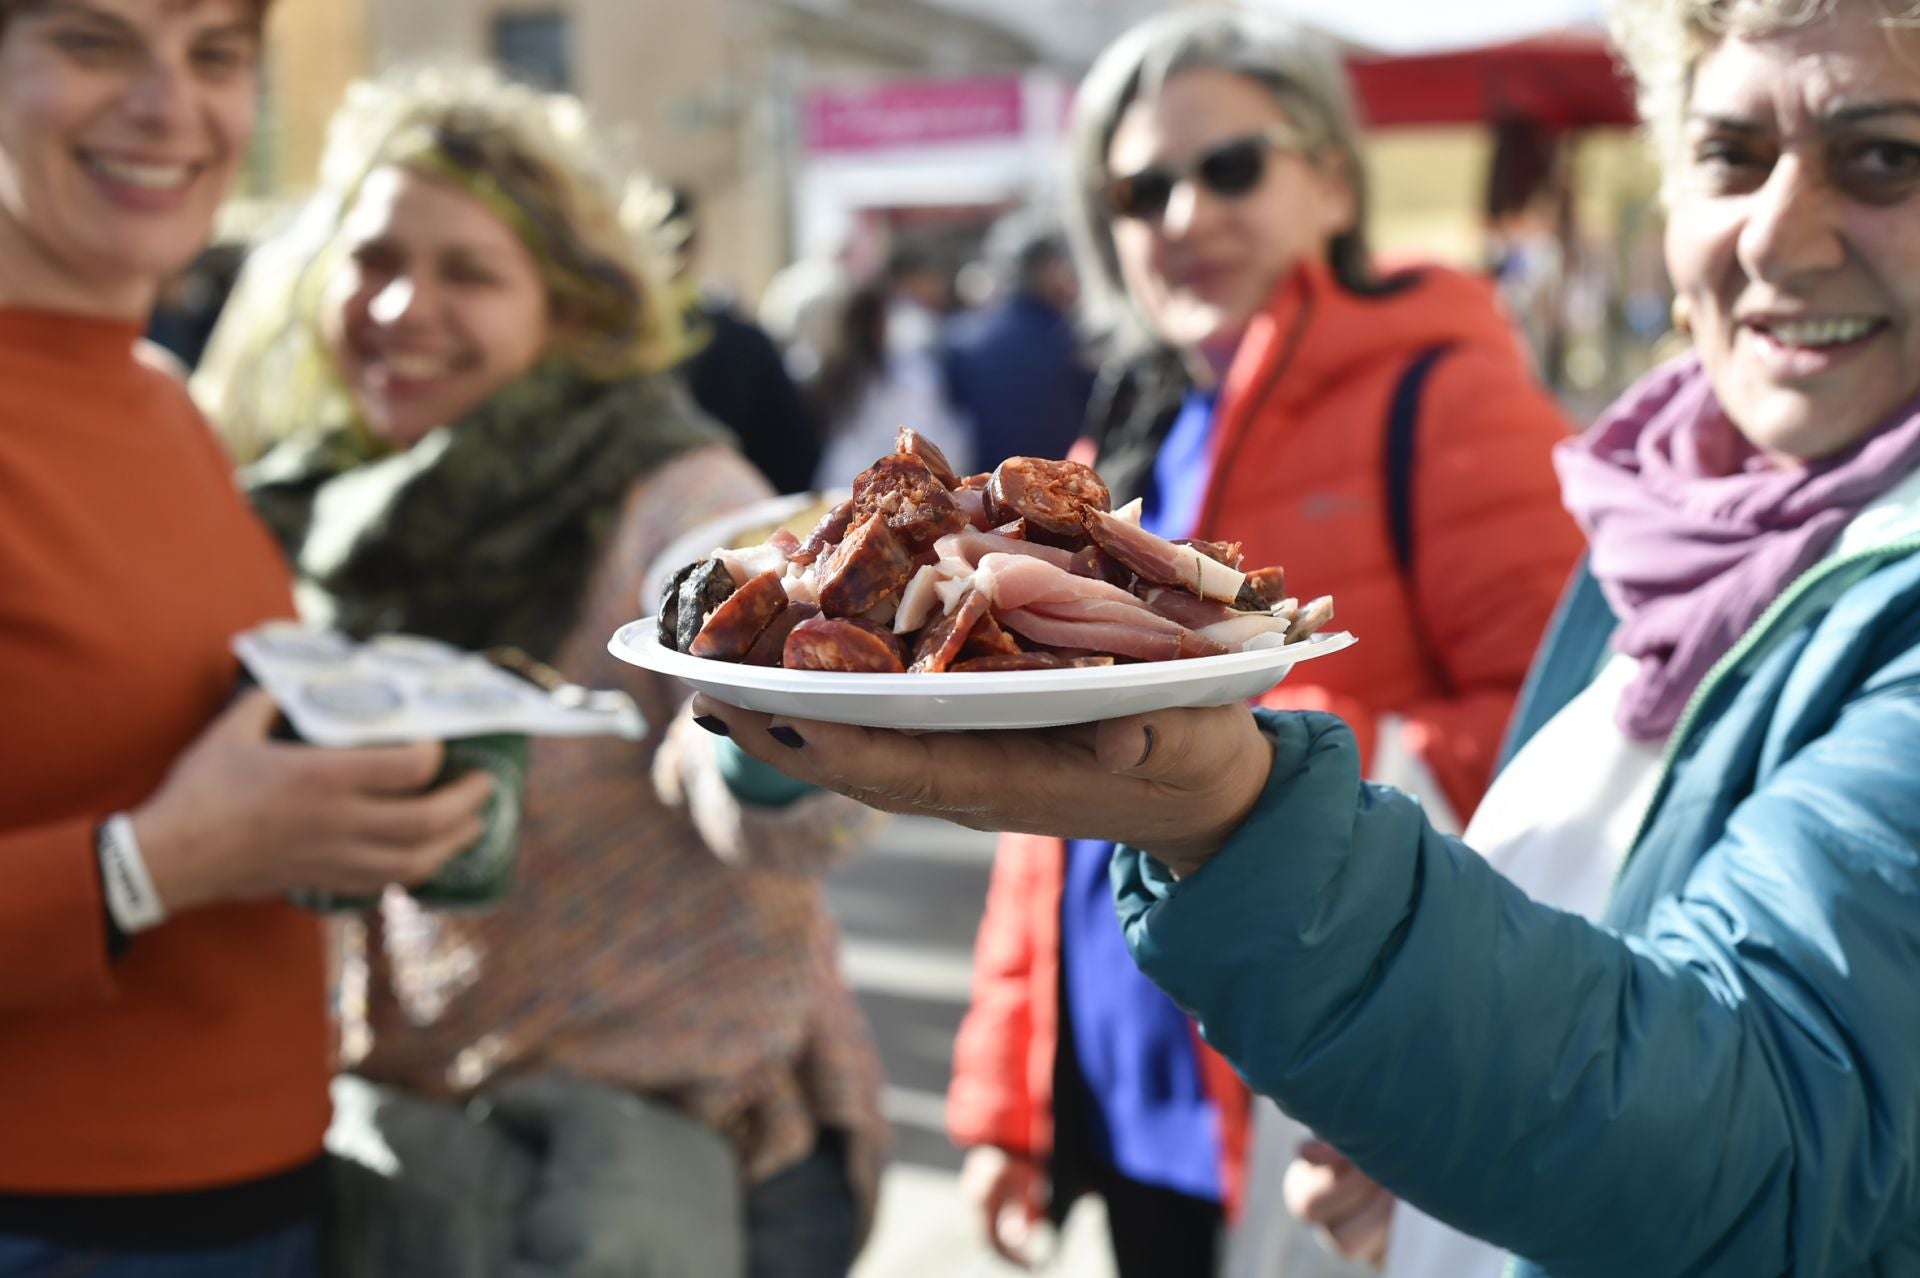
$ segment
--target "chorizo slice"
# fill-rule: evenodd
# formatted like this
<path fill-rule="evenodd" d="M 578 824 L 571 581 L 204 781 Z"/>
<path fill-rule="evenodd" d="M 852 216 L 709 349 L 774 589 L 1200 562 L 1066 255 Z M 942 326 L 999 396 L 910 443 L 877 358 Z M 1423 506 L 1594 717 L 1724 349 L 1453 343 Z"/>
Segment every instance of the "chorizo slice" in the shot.
<path fill-rule="evenodd" d="M 781 666 L 785 641 L 793 629 L 803 620 L 821 615 L 817 605 L 797 601 L 789 603 L 766 627 L 756 639 L 743 660 L 743 664 L 766 667 Z"/>
<path fill-rule="evenodd" d="M 961 649 L 961 657 L 1009 656 L 1020 654 L 1023 650 L 1015 639 L 988 612 L 979 619 L 968 633 Z"/>
<path fill-rule="evenodd" d="M 725 563 L 718 559 L 709 559 L 696 564 L 680 583 L 676 612 L 676 650 L 689 653 L 708 617 L 733 594 L 736 588 L 732 575 Z"/>
<path fill-rule="evenodd" d="M 895 632 L 888 626 L 866 617 L 849 617 L 842 620 L 882 639 L 893 652 L 899 663 L 900 669 L 904 671 L 909 655 L 905 636 Z"/>
<path fill-rule="evenodd" d="M 903 667 L 893 646 L 872 630 L 852 621 L 816 616 L 799 622 L 788 635 L 784 644 L 782 665 L 790 669 L 851 673 L 903 673 Z"/>
<path fill-rule="evenodd" d="M 977 589 L 970 589 L 946 616 L 923 631 L 914 651 L 914 659 L 909 669 L 912 673 L 938 673 L 947 670 L 957 656 L 974 627 L 988 611 L 988 598 Z"/>
<path fill-rule="evenodd" d="M 688 651 L 693 656 L 736 663 L 746 656 L 761 633 L 788 605 L 780 572 L 768 571 L 755 576 L 732 593 L 710 616 L 700 630 Z"/>
<path fill-rule="evenodd" d="M 1268 611 L 1287 598 L 1284 567 L 1275 566 L 1256 569 L 1248 573 L 1233 603 L 1234 608 L 1246 611 Z"/>
<path fill-rule="evenodd" d="M 1106 513 L 1112 509 L 1109 489 L 1092 468 L 1078 462 L 1027 457 L 1006 458 L 994 471 L 988 489 L 988 512 L 997 524 L 1024 517 L 1030 538 L 1042 533 L 1076 547 L 1085 544 L 1084 513 L 1089 507 Z"/>
<path fill-rule="evenodd" d="M 871 513 L 842 539 L 817 566 L 819 604 L 828 617 L 847 617 L 865 613 L 906 585 L 915 570 L 910 551 L 889 526 L 883 514 Z"/>
<path fill-rule="evenodd" d="M 949 667 L 949 673 L 1000 672 L 1027 670 L 1078 668 L 1114 665 L 1116 660 L 1111 656 L 1101 655 L 1068 657 L 1052 652 L 1023 652 L 1013 654 L 995 654 L 969 658 L 957 662 Z"/>
<path fill-rule="evenodd" d="M 912 455 L 922 460 L 942 485 L 950 490 L 958 486 L 960 482 L 951 464 L 939 447 L 931 441 L 909 427 L 903 425 L 898 428 L 895 453 Z"/>
<path fill-rule="evenodd" d="M 853 522 L 853 500 L 848 498 L 832 508 L 819 520 L 809 534 L 788 557 L 790 563 L 804 568 L 813 563 L 828 549 L 841 541 Z"/>
<path fill-rule="evenodd" d="M 1089 545 L 1076 552 L 1067 568 L 1071 573 L 1120 588 L 1131 592 L 1136 582 L 1136 574 L 1098 545 Z"/>
<path fill-rule="evenodd" d="M 897 453 L 881 458 L 855 478 L 852 490 L 855 522 L 875 513 L 883 515 L 887 524 L 913 553 L 928 548 L 940 537 L 967 527 L 967 518 L 946 487 L 920 457 Z"/>
<path fill-rule="evenodd" d="M 1225 542 L 1191 538 L 1172 538 L 1173 544 L 1187 546 L 1230 568 L 1239 570 L 1243 557 L 1243 542 Z"/>

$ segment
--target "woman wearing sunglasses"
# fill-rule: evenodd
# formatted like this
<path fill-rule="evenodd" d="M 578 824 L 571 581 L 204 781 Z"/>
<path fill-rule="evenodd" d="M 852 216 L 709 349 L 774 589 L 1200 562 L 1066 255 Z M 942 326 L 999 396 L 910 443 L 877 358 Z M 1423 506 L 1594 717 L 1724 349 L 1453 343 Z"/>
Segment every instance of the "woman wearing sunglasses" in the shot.
<path fill-rule="evenodd" d="M 1110 334 L 1113 357 L 1089 430 L 1116 503 L 1143 496 L 1147 526 L 1164 535 L 1244 541 L 1249 562 L 1284 564 L 1295 595 L 1335 594 L 1342 624 L 1364 638 L 1350 655 L 1302 669 L 1271 704 L 1336 711 L 1359 735 L 1370 774 L 1423 794 L 1433 812 L 1464 820 L 1481 794 L 1525 668 L 1578 550 L 1578 534 L 1558 504 L 1548 451 L 1569 429 L 1523 366 L 1516 341 L 1481 282 L 1437 268 L 1382 279 L 1364 246 L 1366 194 L 1353 111 L 1336 62 L 1289 27 L 1230 12 L 1182 10 L 1136 27 L 1104 53 L 1079 89 L 1073 128 L 1076 249 L 1094 320 Z M 1122 1274 L 1205 1274 L 1213 1264 L 1223 1213 L 1239 1200 L 1248 1141 L 1249 1096 L 1228 1067 L 1197 1041 L 1191 1022 L 1128 963 L 1107 883 L 1111 843 L 1008 836 L 1002 843 L 977 947 L 973 1003 L 957 1044 L 949 1111 L 952 1136 L 969 1151 L 965 1180 L 997 1251 L 1018 1253 L 1026 1221 L 1089 1190 L 1105 1196 Z M 1280 1211 L 1277 1166 L 1261 1210 Z M 1404 428 L 1397 451 L 1387 441 L 1396 415 Z"/>
<path fill-rule="evenodd" d="M 1506 760 L 1464 838 L 1447 837 L 1402 793 L 1365 783 L 1353 733 L 1330 716 L 1215 706 L 1037 733 L 895 734 L 724 713 L 735 741 L 795 774 L 892 809 L 956 813 L 970 825 L 1124 838 L 1111 882 L 1131 953 L 1255 1087 L 1299 1115 L 1396 1195 L 1387 1273 L 1401 1276 L 1411 1209 L 1523 1259 L 1420 1251 L 1435 1278 L 1759 1275 L 1902 1278 L 1920 1275 L 1920 795 L 1913 778 L 1920 753 L 1920 38 L 1907 0 L 1615 0 L 1609 5 L 1663 172 L 1666 262 L 1691 330 L 1691 349 L 1655 369 L 1555 460 L 1591 550 L 1530 673 Z"/>

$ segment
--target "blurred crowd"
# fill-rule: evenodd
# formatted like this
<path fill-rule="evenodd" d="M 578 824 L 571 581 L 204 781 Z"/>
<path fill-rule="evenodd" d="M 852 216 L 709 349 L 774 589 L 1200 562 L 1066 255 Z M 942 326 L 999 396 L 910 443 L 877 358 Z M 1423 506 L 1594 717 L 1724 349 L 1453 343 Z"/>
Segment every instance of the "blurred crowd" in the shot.
<path fill-rule="evenodd" d="M 1583 434 L 1541 376 L 1566 362 L 1525 315 L 1546 252 L 1539 141 L 1512 125 L 1488 213 L 1498 239 L 1488 272 L 1377 259 L 1361 129 L 1338 56 L 1305 28 L 1232 9 L 1184 5 L 1121 34 L 1077 88 L 1059 203 L 1007 210 L 967 254 L 901 234 L 873 272 L 798 262 L 752 308 L 713 284 L 698 195 L 619 164 L 578 102 L 470 65 L 401 70 L 355 85 L 334 119 L 317 191 L 240 239 L 207 243 L 249 143 L 267 0 L 0 0 L 0 762 L 0 1275 L 843 1277 L 875 1227 L 889 1139 L 874 1037 L 842 976 L 823 884 L 895 811 L 939 816 L 1000 835 L 945 1112 L 982 1244 L 1028 1267 L 1039 1226 L 1097 1195 L 1122 1278 L 1654 1274 L 1920 1275 L 1920 1038 L 1908 992 L 1920 967 L 1920 630 L 1919 84 L 1911 30 L 1866 0 L 1615 0 L 1611 13 L 1664 178 L 1673 351 Z M 1290 596 L 1332 596 L 1358 643 L 1256 700 L 1028 732 L 896 734 L 723 707 L 608 653 L 608 635 L 655 604 L 663 560 L 762 525 L 777 495 L 837 492 L 898 447 L 963 484 L 1023 457 L 1096 472 L 1146 547 L 1284 570 Z M 536 737 L 512 776 L 451 769 L 441 742 L 308 746 L 234 663 L 235 634 L 290 619 L 366 641 L 408 636 L 508 661 L 548 684 L 624 691 L 648 724 L 641 737 Z M 482 908 L 453 908 L 421 889 L 503 818 L 518 834 L 512 885 Z M 1235 591 L 1189 602 L 1211 624 L 1282 605 Z M 1153 592 L 1134 564 L 1100 586 L 1124 609 Z"/>

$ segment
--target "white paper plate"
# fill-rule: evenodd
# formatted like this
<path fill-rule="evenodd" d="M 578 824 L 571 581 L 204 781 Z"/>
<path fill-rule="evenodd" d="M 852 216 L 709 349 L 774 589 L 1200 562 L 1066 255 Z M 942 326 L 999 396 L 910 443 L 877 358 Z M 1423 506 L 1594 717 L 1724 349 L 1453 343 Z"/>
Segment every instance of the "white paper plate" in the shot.
<path fill-rule="evenodd" d="M 1058 670 L 940 674 L 847 674 L 751 666 L 693 657 L 659 645 L 654 618 L 626 624 L 609 642 L 609 652 L 624 661 L 682 681 L 724 703 L 763 713 L 874 727 L 959 730 L 1036 728 L 1109 719 L 1159 709 L 1229 704 L 1256 698 L 1276 685 L 1295 664 L 1341 650 L 1356 642 L 1347 632 L 1320 634 L 1298 644 L 1192 659 Z"/>

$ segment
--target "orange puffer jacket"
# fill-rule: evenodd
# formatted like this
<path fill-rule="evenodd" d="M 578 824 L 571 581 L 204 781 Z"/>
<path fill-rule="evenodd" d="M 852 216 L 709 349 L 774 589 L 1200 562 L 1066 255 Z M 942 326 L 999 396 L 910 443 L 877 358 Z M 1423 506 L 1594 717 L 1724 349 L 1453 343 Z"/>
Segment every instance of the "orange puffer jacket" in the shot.
<path fill-rule="evenodd" d="M 1371 768 L 1379 761 L 1383 719 L 1399 737 L 1385 744 L 1416 760 L 1462 820 L 1482 794 L 1528 663 L 1583 542 L 1560 502 L 1548 450 L 1572 428 L 1526 368 L 1516 339 L 1483 281 L 1433 267 L 1381 296 L 1356 296 L 1314 264 L 1294 272 L 1250 328 L 1223 383 L 1212 441 L 1212 472 L 1195 537 L 1244 542 L 1246 563 L 1285 565 L 1290 594 L 1336 597 L 1336 626 L 1361 639 L 1348 652 L 1300 666 L 1262 702 L 1276 707 L 1331 710 L 1352 725 Z M 1001 838 L 976 948 L 971 1006 L 959 1032 L 947 1105 L 949 1132 L 962 1147 L 988 1143 L 1043 1158 L 1051 1149 L 1064 849 L 1059 840 L 1011 835 Z M 1402 574 L 1390 533 L 1385 480 L 1388 403 L 1414 360 L 1443 345 L 1421 392 L 1411 490 L 1411 569 Z M 1223 1183 L 1231 1212 L 1243 1177 L 1247 1095 L 1230 1067 L 1202 1046 L 1202 1068 L 1223 1119 Z"/>

